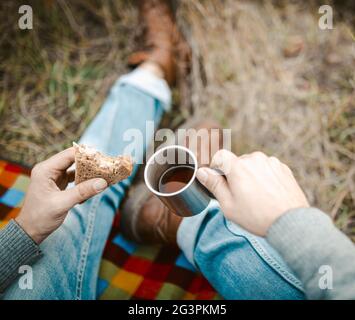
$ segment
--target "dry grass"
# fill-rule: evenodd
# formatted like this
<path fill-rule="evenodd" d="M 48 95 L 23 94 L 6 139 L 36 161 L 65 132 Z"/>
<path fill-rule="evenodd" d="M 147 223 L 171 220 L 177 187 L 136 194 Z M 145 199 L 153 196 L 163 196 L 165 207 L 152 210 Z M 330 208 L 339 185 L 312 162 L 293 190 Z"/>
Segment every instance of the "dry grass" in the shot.
<path fill-rule="evenodd" d="M 175 112 L 166 121 L 174 121 L 174 125 L 191 114 L 201 117 L 214 116 L 233 130 L 234 151 L 239 154 L 259 149 L 279 157 L 291 166 L 312 203 L 330 213 L 341 229 L 355 238 L 355 156 L 354 69 L 355 49 L 352 29 L 346 17 L 340 21 L 336 15 L 334 31 L 321 31 L 318 27 L 317 5 L 301 1 L 279 2 L 277 6 L 268 1 L 205 0 L 181 0 L 178 12 L 179 22 L 188 37 L 193 50 L 193 61 L 189 95 L 184 92 L 176 101 L 182 106 L 180 114 Z M 59 1 L 30 1 L 35 15 L 34 31 L 19 31 L 17 25 L 19 1 L 2 1 L 0 15 L 1 34 L 0 39 L 1 60 L 0 65 L 0 156 L 31 165 L 66 146 L 78 138 L 99 108 L 110 86 L 117 76 L 127 70 L 123 62 L 135 44 L 135 36 L 138 32 L 136 9 L 130 1 L 98 1 L 93 0 Z M 284 50 L 295 51 L 293 57 L 285 57 Z"/>
<path fill-rule="evenodd" d="M 259 150 L 275 155 L 291 166 L 308 196 L 311 203 L 329 212 L 343 230 L 355 238 L 355 143 L 354 75 L 355 45 L 349 27 L 345 22 L 335 21 L 335 30 L 323 31 L 318 28 L 317 6 L 294 4 L 290 3 L 280 7 L 273 6 L 270 1 L 261 2 L 228 0 L 222 1 L 208 1 L 184 0 L 181 15 L 190 29 L 190 40 L 194 53 L 191 99 L 194 113 L 202 118 L 212 115 L 220 120 L 224 125 L 233 129 L 233 149 L 238 154 Z M 285 50 L 294 50 L 294 57 L 285 57 Z"/>
<path fill-rule="evenodd" d="M 48 1 L 30 1 L 34 16 L 34 30 L 20 31 L 17 26 L 19 1 L 9 1 L 1 2 L 0 19 L 2 34 L 0 41 L 1 51 L 0 71 L 1 75 L 0 116 L 1 125 L 0 130 L 0 156 L 31 165 L 62 149 L 80 136 L 90 120 L 98 110 L 110 86 L 117 77 L 126 70 L 124 62 L 132 47 L 136 33 L 136 11 L 134 6 L 126 1 L 62 1 Z"/>

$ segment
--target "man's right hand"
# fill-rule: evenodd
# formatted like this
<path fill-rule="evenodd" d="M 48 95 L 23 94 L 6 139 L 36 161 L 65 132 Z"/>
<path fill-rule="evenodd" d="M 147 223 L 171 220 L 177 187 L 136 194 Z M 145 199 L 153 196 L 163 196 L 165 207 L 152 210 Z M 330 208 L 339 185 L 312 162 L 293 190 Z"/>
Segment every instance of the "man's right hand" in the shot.
<path fill-rule="evenodd" d="M 275 220 L 290 209 L 304 207 L 309 207 L 308 201 L 289 168 L 275 157 L 269 157 L 260 152 L 256 152 L 238 157 L 232 153 L 226 150 L 220 150 L 214 156 L 211 163 L 211 168 L 216 168 L 223 172 L 225 177 L 208 168 L 200 168 L 197 173 L 197 177 L 202 184 L 213 193 L 220 204 L 224 215 L 228 218 L 256 235 L 265 236 L 269 228 Z"/>
<path fill-rule="evenodd" d="M 38 245 L 62 224 L 69 210 L 76 205 L 103 191 L 107 186 L 107 182 L 101 178 L 92 179 L 81 183 L 71 188 L 66 189 L 68 183 L 74 181 L 74 171 L 68 172 L 68 168 L 74 163 L 75 157 L 75 149 L 71 147 L 36 165 L 33 169 L 31 175 L 31 182 L 25 198 L 23 206 L 19 215 L 15 220 Z"/>

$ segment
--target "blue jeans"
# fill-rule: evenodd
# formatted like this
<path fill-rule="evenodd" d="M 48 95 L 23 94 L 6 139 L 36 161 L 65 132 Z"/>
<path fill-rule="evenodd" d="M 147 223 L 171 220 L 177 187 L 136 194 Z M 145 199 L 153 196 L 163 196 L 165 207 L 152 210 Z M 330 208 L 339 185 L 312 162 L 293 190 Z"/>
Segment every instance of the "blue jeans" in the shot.
<path fill-rule="evenodd" d="M 184 220 L 178 231 L 179 244 L 189 260 L 201 270 L 219 292 L 226 298 L 261 298 L 272 299 L 276 298 L 293 299 L 304 298 L 299 282 L 270 246 L 264 240 L 253 237 L 234 225 L 228 226 L 218 207 L 211 205 L 210 209 L 198 216 Z M 117 209 L 133 179 L 134 174 L 131 177 L 113 186 L 82 204 L 74 207 L 69 213 L 63 225 L 40 245 L 44 255 L 33 267 L 33 290 L 21 290 L 15 281 L 5 294 L 4 299 L 96 299 L 98 273 L 103 250 Z M 164 111 L 170 108 L 170 91 L 166 83 L 146 71 L 138 69 L 118 80 L 113 86 L 107 99 L 96 117 L 85 132 L 80 142 L 90 145 L 109 155 L 121 154 L 132 141 L 123 141 L 124 132 L 132 128 L 138 129 L 143 135 L 144 142 L 153 140 L 152 132 L 146 131 L 146 121 L 153 121 L 157 126 Z M 133 155 L 138 163 L 142 163 L 146 146 Z M 198 229 L 190 230 L 194 224 Z M 138 169 L 135 165 L 134 172 Z"/>
<path fill-rule="evenodd" d="M 295 277 L 290 269 L 275 250 L 267 243 L 265 239 L 251 234 L 237 225 L 225 219 L 217 201 L 213 200 L 205 212 L 193 217 L 184 218 L 178 230 L 177 239 L 179 246 L 186 256 L 190 263 L 200 270 L 218 292 L 226 299 L 305 299 L 301 282 Z"/>

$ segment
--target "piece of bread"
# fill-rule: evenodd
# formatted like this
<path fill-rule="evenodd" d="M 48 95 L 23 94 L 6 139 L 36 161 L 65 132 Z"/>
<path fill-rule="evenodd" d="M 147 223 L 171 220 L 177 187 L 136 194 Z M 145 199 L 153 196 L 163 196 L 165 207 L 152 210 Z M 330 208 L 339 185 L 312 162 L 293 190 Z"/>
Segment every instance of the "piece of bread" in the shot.
<path fill-rule="evenodd" d="M 106 180 L 109 186 L 125 179 L 131 175 L 133 167 L 133 162 L 130 156 L 122 156 L 112 157 L 104 155 L 93 148 L 83 145 L 79 145 L 74 142 L 73 145 L 75 149 L 75 184 L 78 184 L 84 181 L 94 178 L 102 178 Z"/>

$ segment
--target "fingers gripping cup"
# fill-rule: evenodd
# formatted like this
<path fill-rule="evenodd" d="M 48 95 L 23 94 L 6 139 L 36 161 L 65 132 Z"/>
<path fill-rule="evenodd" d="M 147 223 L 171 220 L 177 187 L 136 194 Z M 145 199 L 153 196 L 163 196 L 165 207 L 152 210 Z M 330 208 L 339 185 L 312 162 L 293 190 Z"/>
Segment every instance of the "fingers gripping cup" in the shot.
<path fill-rule="evenodd" d="M 150 191 L 154 193 L 172 212 L 180 216 L 186 217 L 195 215 L 204 211 L 207 207 L 211 199 L 207 190 L 196 178 L 196 173 L 198 169 L 198 163 L 196 158 L 192 151 L 182 146 L 174 145 L 160 149 L 151 156 L 146 165 L 144 173 L 145 182 Z"/>

